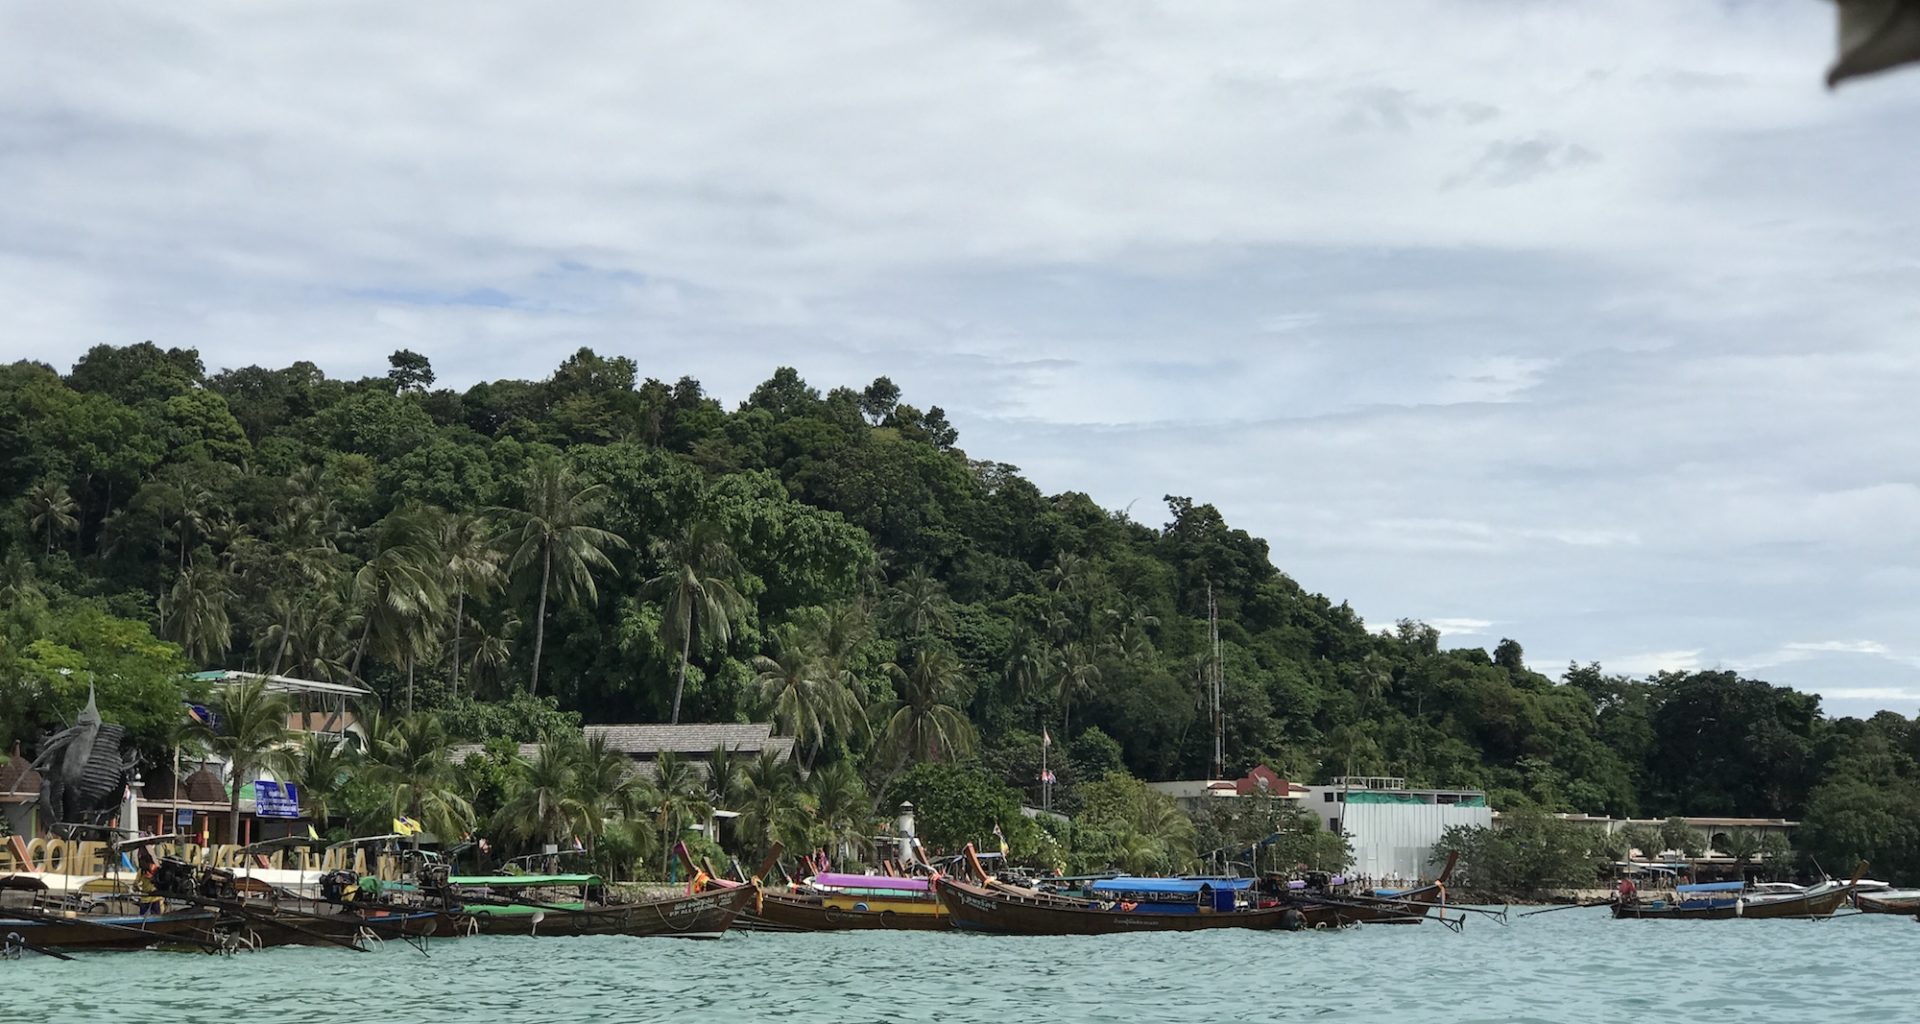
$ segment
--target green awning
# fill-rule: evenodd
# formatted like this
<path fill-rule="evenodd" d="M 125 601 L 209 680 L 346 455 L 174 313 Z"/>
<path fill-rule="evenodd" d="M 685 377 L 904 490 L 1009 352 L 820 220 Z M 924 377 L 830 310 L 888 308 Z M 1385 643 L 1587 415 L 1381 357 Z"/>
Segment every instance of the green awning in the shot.
<path fill-rule="evenodd" d="M 525 874 L 515 875 L 450 876 L 448 880 L 451 885 L 474 887 L 483 886 L 496 888 L 540 886 L 600 886 L 604 884 L 600 876 L 591 874 L 556 874 L 546 875 Z"/>

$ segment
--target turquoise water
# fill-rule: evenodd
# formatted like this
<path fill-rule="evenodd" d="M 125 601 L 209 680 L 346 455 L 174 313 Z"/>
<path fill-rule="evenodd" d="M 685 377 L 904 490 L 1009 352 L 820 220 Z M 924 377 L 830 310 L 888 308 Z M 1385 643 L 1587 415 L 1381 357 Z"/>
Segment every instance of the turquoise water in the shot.
<path fill-rule="evenodd" d="M 370 954 L 290 947 L 227 958 L 151 952 L 89 955 L 72 964 L 32 959 L 0 964 L 0 1021 L 458 1022 L 468 1024 L 674 1020 L 678 1022 L 831 1021 L 1056 1022 L 1141 1021 L 1517 1022 L 1780 1021 L 1795 1024 L 1916 1019 L 1913 985 L 1920 962 L 1920 924 L 1899 915 L 1840 918 L 1825 921 L 1615 922 L 1602 911 L 1571 910 L 1516 920 L 1508 928 L 1476 917 L 1457 936 L 1435 924 L 1298 934 L 1222 932 L 1033 940 L 956 934 L 733 935 L 713 943 L 621 938 L 525 939 L 498 937 L 435 941 L 427 957 L 394 942 Z"/>

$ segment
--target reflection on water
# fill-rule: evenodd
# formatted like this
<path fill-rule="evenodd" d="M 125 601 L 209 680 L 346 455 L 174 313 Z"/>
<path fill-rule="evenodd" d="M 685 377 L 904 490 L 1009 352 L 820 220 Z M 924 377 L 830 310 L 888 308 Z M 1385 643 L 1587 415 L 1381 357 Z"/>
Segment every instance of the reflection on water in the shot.
<path fill-rule="evenodd" d="M 191 1021 L 420 1021 L 468 1024 L 674 1020 L 678 1022 L 822 1021 L 1059 1022 L 1192 1020 L 1209 1022 L 1320 1019 L 1339 1022 L 1624 1021 L 1897 1021 L 1914 1019 L 1911 980 L 1920 957 L 1920 929 L 1910 917 L 1876 916 L 1823 921 L 1615 922 L 1602 911 L 1574 910 L 1500 924 L 1476 917 L 1459 936 L 1432 924 L 1316 933 L 1204 933 L 1048 939 L 1002 938 L 956 934 L 733 935 L 714 943 L 622 938 L 441 940 L 423 955 L 395 942 L 364 956 L 337 950 L 286 948 L 228 958 L 163 953 L 95 954 L 70 963 L 31 959 L 0 965 L 5 1020 L 160 1022 Z"/>

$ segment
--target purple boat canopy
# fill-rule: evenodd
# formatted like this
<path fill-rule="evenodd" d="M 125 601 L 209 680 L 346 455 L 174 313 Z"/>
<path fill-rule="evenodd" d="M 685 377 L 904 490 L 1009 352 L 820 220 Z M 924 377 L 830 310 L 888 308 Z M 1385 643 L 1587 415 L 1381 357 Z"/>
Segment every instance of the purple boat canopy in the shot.
<path fill-rule="evenodd" d="M 833 873 L 818 873 L 808 880 L 811 884 L 836 888 L 925 892 L 931 887 L 925 878 L 908 878 L 872 875 L 857 875 Z"/>

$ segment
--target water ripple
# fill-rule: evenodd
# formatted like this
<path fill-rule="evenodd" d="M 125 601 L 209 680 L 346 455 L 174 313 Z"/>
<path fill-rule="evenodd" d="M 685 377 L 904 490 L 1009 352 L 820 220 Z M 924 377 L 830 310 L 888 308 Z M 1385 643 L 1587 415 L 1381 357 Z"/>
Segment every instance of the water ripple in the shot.
<path fill-rule="evenodd" d="M 1340 1020 L 1397 1024 L 1531 1021 L 1571 1024 L 1667 1019 L 1810 1024 L 1907 1019 L 1920 930 L 1905 916 L 1825 921 L 1615 922 L 1594 911 L 1571 911 L 1503 926 L 1475 918 L 1459 936 L 1430 925 L 1297 934 L 1221 932 L 1038 939 L 949 934 L 736 935 L 709 943 L 611 937 L 537 939 L 489 937 L 434 942 L 427 957 L 395 942 L 363 956 L 322 949 L 278 949 L 231 958 L 149 952 L 87 955 L 72 964 L 33 959 L 0 966 L 11 1008 L 44 1008 L 47 1018 L 137 1024 L 216 1020 L 328 1022 L 417 1021 L 429 1024 L 575 1024 L 671 1019 L 692 1024 L 939 1021 L 943 1024 L 1021 1024 L 1027 1022 Z"/>

